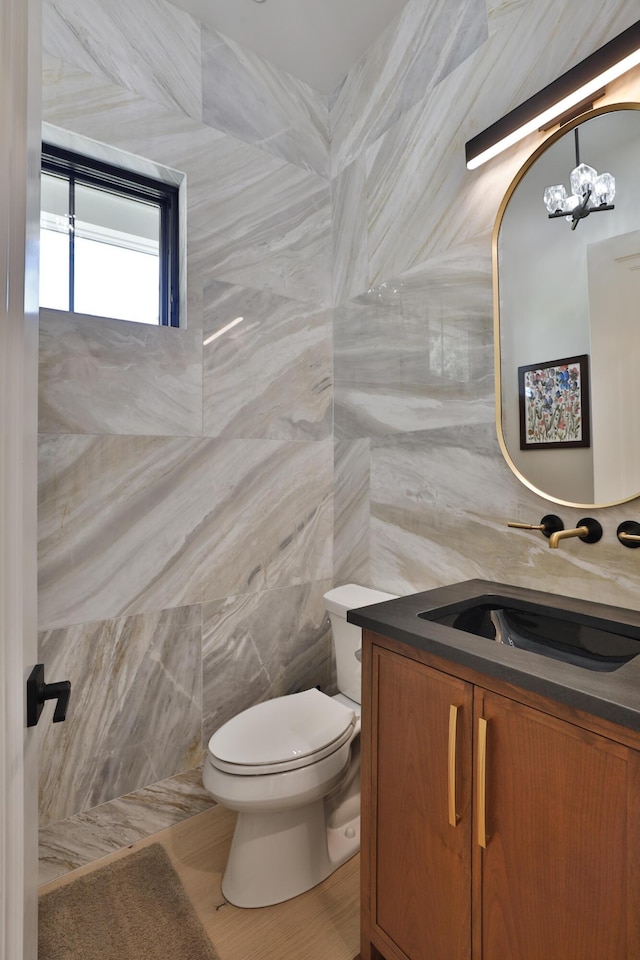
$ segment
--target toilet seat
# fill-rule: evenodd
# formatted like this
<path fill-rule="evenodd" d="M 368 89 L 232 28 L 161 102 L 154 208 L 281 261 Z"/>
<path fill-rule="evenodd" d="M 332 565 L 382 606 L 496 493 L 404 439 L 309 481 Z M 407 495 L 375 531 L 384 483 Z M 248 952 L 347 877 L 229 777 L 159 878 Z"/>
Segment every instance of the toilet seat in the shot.
<path fill-rule="evenodd" d="M 251 707 L 224 724 L 209 740 L 209 759 L 213 766 L 222 771 L 242 776 L 253 776 L 294 770 L 317 762 L 335 752 L 353 737 L 356 724 L 356 716 L 353 710 L 315 689 L 310 689 L 301 693 L 280 697 Z"/>

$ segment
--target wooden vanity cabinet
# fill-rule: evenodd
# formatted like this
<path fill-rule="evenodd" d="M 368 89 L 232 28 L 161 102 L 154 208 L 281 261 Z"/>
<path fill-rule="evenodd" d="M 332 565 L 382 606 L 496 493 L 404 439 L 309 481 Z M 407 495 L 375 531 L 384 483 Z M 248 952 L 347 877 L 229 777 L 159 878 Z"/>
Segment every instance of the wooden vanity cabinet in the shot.
<path fill-rule="evenodd" d="M 469 960 L 471 925 L 458 920 L 471 914 L 471 770 L 465 757 L 471 757 L 472 693 L 471 685 L 407 659 L 376 650 L 377 678 L 376 729 L 374 761 L 376 790 L 371 804 L 375 813 L 375 885 L 372 892 L 377 927 L 412 960 Z M 458 825 L 450 827 L 449 775 L 455 778 L 455 810 L 450 816 Z M 450 722 L 456 740 L 449 754 Z M 451 718 L 451 707 L 458 711 L 455 721 Z"/>
<path fill-rule="evenodd" d="M 370 633 L 363 655 L 362 814 L 362 960 L 640 960 L 640 737 L 635 733 L 570 709 L 393 642 Z"/>

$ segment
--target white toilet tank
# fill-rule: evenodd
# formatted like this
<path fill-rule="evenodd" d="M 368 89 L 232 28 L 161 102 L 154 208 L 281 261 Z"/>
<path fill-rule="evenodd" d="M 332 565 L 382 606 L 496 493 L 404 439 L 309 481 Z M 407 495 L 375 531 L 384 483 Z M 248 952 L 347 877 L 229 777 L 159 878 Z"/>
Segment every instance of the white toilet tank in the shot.
<path fill-rule="evenodd" d="M 394 595 L 354 584 L 347 584 L 328 591 L 324 596 L 326 609 L 329 614 L 332 631 L 336 663 L 337 681 L 338 690 L 356 703 L 361 703 L 361 665 L 356 655 L 362 646 L 362 632 L 360 627 L 347 622 L 346 617 L 348 610 L 398 598 Z"/>

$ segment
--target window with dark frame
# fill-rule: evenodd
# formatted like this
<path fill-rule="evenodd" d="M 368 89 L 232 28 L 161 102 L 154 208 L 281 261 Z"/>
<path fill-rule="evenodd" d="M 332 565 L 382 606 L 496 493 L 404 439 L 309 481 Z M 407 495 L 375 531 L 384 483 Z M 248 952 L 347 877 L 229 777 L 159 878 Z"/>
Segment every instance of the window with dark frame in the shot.
<path fill-rule="evenodd" d="M 178 187 L 47 144 L 42 144 L 40 306 L 76 313 L 175 327 L 179 326 L 179 274 Z"/>

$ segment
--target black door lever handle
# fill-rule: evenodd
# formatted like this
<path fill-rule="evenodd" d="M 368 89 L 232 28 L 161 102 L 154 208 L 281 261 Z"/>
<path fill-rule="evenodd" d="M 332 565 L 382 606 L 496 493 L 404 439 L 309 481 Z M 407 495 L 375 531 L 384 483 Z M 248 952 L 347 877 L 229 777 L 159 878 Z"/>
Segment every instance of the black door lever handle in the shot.
<path fill-rule="evenodd" d="M 37 664 L 33 669 L 27 681 L 27 727 L 35 726 L 38 722 L 41 713 L 46 700 L 56 699 L 56 704 L 53 717 L 53 722 L 60 722 L 65 720 L 70 697 L 71 685 L 70 681 L 64 681 L 48 684 L 44 682 L 44 664 Z"/>

